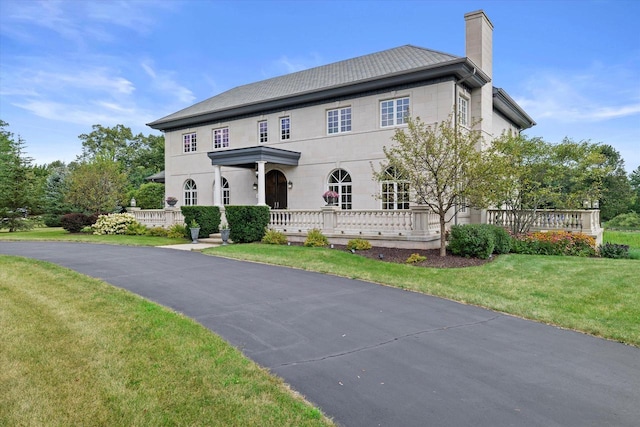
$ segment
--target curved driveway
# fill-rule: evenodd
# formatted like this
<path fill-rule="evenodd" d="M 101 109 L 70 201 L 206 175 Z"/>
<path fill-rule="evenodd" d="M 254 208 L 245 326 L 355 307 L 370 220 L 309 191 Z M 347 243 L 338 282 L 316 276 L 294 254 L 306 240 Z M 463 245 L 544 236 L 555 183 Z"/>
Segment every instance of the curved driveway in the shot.
<path fill-rule="evenodd" d="M 242 350 L 245 355 L 280 376 L 342 426 L 637 426 L 640 419 L 640 349 L 458 303 L 364 282 L 280 267 L 237 261 L 169 249 L 82 244 L 78 243 L 0 242 L 0 254 L 21 255 L 53 262 L 129 290 L 192 317 Z"/>

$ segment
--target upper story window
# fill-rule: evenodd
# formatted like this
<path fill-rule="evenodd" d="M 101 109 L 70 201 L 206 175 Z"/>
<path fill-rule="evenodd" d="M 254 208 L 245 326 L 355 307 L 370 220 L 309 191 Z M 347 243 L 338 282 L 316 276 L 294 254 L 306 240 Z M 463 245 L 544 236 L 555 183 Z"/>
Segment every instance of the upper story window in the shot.
<path fill-rule="evenodd" d="M 396 168 L 390 167 L 385 170 L 386 179 L 381 182 L 382 209 L 388 210 L 409 209 L 410 188 L 409 183 Z"/>
<path fill-rule="evenodd" d="M 336 109 L 327 111 L 327 130 L 328 134 L 332 134 L 346 132 L 351 131 L 351 107 L 345 107 L 347 108 Z"/>
<path fill-rule="evenodd" d="M 467 98 L 460 96 L 458 99 L 458 123 L 463 126 L 469 126 L 469 102 Z"/>
<path fill-rule="evenodd" d="M 291 135 L 290 117 L 286 116 L 288 117 L 281 117 L 280 120 L 280 139 L 283 140 L 289 140 Z"/>
<path fill-rule="evenodd" d="M 197 205 L 197 188 L 196 183 L 192 179 L 188 179 L 185 183 L 183 188 L 184 190 L 184 206 L 193 206 Z"/>
<path fill-rule="evenodd" d="M 258 137 L 260 143 L 264 143 L 268 142 L 268 129 L 267 120 L 263 120 L 258 122 Z"/>
<path fill-rule="evenodd" d="M 183 134 L 183 151 L 186 153 L 191 152 L 195 152 L 196 150 L 196 134 L 195 132 L 193 133 Z"/>
<path fill-rule="evenodd" d="M 410 101 L 409 97 L 404 97 L 395 99 L 382 101 L 380 104 L 381 127 L 386 127 L 400 125 L 406 123 L 406 119 L 409 114 Z"/>
<path fill-rule="evenodd" d="M 213 132 L 213 148 L 215 149 L 224 148 L 229 146 L 229 127 L 214 129 Z"/>

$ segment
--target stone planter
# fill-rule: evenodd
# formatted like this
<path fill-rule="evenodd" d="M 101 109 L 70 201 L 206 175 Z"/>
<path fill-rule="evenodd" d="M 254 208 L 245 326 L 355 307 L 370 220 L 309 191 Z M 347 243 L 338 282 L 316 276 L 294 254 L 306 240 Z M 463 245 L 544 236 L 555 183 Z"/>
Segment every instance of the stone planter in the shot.
<path fill-rule="evenodd" d="M 227 245 L 230 233 L 230 229 L 222 229 L 221 231 L 220 229 L 221 238 L 223 242 L 223 245 Z"/>
<path fill-rule="evenodd" d="M 192 243 L 194 244 L 198 243 L 198 237 L 200 229 L 199 227 L 197 228 L 190 228 L 191 237 L 192 239 Z"/>

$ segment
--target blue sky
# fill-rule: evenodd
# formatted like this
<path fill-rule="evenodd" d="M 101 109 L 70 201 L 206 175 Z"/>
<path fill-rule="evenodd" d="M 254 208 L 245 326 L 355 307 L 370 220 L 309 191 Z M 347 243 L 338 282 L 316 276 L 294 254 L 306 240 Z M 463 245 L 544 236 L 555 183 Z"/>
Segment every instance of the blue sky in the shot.
<path fill-rule="evenodd" d="M 156 133 L 145 124 L 230 88 L 283 74 L 408 44 L 464 56 L 464 13 L 483 9 L 494 25 L 494 85 L 505 89 L 539 124 L 525 133 L 558 143 L 565 137 L 613 145 L 623 156 L 628 172 L 640 166 L 640 31 L 637 26 L 640 2 L 623 0 L 579 1 L 355 1 L 208 1 L 202 0 L 180 1 L 163 0 L 143 1 L 65 1 L 1 0 L 0 5 L 0 118 L 10 124 L 9 130 L 25 139 L 27 152 L 39 165 L 56 160 L 73 161 L 82 148 L 77 135 L 90 132 L 93 124 L 112 126 L 122 124 L 145 134 Z"/>

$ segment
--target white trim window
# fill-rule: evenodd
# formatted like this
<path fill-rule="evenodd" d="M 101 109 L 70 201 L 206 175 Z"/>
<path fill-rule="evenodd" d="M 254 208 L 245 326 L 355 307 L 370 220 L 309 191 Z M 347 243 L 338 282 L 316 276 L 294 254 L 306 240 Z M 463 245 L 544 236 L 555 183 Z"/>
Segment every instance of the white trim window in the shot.
<path fill-rule="evenodd" d="M 267 120 L 262 120 L 258 122 L 258 135 L 259 143 L 264 143 L 268 142 L 268 124 Z"/>
<path fill-rule="evenodd" d="M 223 128 L 215 129 L 213 131 L 213 149 L 217 149 L 229 147 L 229 130 L 228 126 Z"/>
<path fill-rule="evenodd" d="M 462 96 L 459 96 L 458 101 L 458 121 L 459 125 L 464 126 L 469 126 L 469 103 L 468 99 Z"/>
<path fill-rule="evenodd" d="M 387 127 L 401 125 L 406 123 L 406 119 L 409 114 L 410 100 L 409 96 L 400 98 L 382 101 L 380 103 L 380 118 L 381 127 Z"/>
<path fill-rule="evenodd" d="M 392 210 L 409 209 L 410 197 L 410 187 L 409 183 L 396 168 L 390 167 L 385 170 L 386 180 L 381 182 L 381 188 L 382 210 Z"/>
<path fill-rule="evenodd" d="M 345 107 L 345 108 L 330 110 L 327 111 L 327 134 L 333 134 L 347 132 L 351 131 L 352 118 L 351 113 L 351 107 Z"/>
<path fill-rule="evenodd" d="M 281 117 L 280 120 L 280 139 L 283 140 L 289 140 L 291 136 L 291 125 L 290 118 L 291 117 L 287 116 L 285 117 Z"/>
<path fill-rule="evenodd" d="M 184 206 L 193 206 L 197 205 L 197 188 L 196 183 L 192 179 L 188 179 L 185 183 L 183 187 L 184 191 Z"/>
<path fill-rule="evenodd" d="M 182 135 L 183 139 L 183 152 L 185 153 L 194 152 L 196 151 L 197 143 L 196 133 L 194 132 L 192 133 L 184 134 Z"/>
<path fill-rule="evenodd" d="M 330 174 L 328 182 L 328 189 L 339 194 L 339 206 L 343 209 L 348 210 L 352 209 L 352 180 L 350 174 L 346 171 L 342 169 L 337 169 Z"/>

